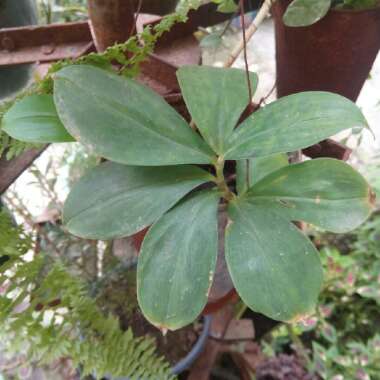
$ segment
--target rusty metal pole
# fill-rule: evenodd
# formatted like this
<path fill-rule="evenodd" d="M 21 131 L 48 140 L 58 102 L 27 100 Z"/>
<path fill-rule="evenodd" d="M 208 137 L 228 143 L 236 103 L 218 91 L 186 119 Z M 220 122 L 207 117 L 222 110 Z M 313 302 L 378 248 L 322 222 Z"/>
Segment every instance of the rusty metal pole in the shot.
<path fill-rule="evenodd" d="M 135 2 L 131 0 L 88 0 L 88 7 L 90 19 L 91 30 L 96 47 L 99 52 L 103 51 L 108 47 L 118 42 L 123 42 L 127 40 L 134 29 L 135 17 L 134 18 L 135 6 Z"/>

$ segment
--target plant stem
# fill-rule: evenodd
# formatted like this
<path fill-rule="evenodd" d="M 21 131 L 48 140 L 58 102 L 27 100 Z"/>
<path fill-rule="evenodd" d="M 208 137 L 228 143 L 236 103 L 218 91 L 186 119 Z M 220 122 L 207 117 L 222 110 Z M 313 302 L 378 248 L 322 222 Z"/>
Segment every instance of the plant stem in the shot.
<path fill-rule="evenodd" d="M 229 188 L 225 180 L 224 173 L 224 168 L 225 162 L 223 157 L 219 156 L 215 164 L 216 174 L 216 178 L 215 182 L 222 193 L 222 197 L 226 199 L 228 201 L 232 200 L 235 196 L 234 194 Z"/>
<path fill-rule="evenodd" d="M 256 17 L 248 29 L 247 28 L 245 39 L 247 41 L 242 40 L 236 48 L 232 52 L 223 66 L 227 68 L 231 67 L 236 60 L 240 54 L 244 49 L 245 44 L 251 39 L 258 29 L 261 24 L 265 19 L 268 15 L 272 6 L 276 0 L 265 0 Z"/>
<path fill-rule="evenodd" d="M 253 93 L 250 78 L 249 66 L 248 61 L 247 47 L 246 32 L 245 21 L 244 0 L 240 0 L 240 14 L 242 27 L 243 45 L 245 68 L 246 75 L 247 79 L 248 92 L 249 94 L 248 103 L 249 105 L 252 101 L 253 97 Z"/>

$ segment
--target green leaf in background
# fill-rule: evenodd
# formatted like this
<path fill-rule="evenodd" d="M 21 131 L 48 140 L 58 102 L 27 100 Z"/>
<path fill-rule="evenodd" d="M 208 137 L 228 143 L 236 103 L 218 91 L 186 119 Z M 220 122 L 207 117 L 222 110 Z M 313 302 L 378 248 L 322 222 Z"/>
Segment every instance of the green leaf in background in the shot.
<path fill-rule="evenodd" d="M 292 27 L 299 27 L 312 25 L 321 19 L 326 15 L 329 10 L 331 6 L 331 0 L 294 0 L 288 7 L 284 15 L 283 20 L 286 25 Z"/>
<path fill-rule="evenodd" d="M 237 11 L 238 9 L 238 7 L 234 0 L 213 0 L 214 3 L 218 4 L 218 8 L 216 9 L 220 12 L 225 13 L 233 13 Z"/>
<path fill-rule="evenodd" d="M 338 4 L 337 3 L 336 8 L 351 9 L 357 10 L 368 9 L 376 7 L 379 5 L 379 0 L 340 0 Z"/>
<path fill-rule="evenodd" d="M 193 195 L 170 211 L 151 227 L 144 240 L 138 263 L 138 296 L 139 304 L 146 318 L 153 324 L 162 329 L 176 330 L 192 322 L 201 312 L 205 306 L 208 298 L 208 292 L 211 286 L 215 269 L 218 247 L 218 220 L 217 215 L 220 196 L 216 191 L 208 190 Z"/>
<path fill-rule="evenodd" d="M 26 142 L 39 143 L 72 142 L 75 141 L 66 130 L 59 118 L 55 107 L 53 97 L 49 95 L 31 95 L 19 101 L 13 105 L 3 117 L 1 127 L 8 135 L 15 139 Z"/>
<path fill-rule="evenodd" d="M 339 95 L 325 92 L 304 92 L 284 97 L 266 106 L 253 114 L 241 124 L 239 128 L 234 131 L 230 139 L 225 159 L 232 160 L 237 160 L 261 156 L 266 156 L 278 153 L 285 153 L 305 148 L 346 129 L 368 127 L 367 121 L 359 108 L 351 101 Z"/>
<path fill-rule="evenodd" d="M 313 312 L 322 284 L 323 274 L 318 252 L 309 240 L 297 227 L 265 205 L 251 203 L 243 197 L 230 203 L 228 210 L 230 219 L 226 232 L 226 258 L 229 270 L 234 284 L 243 301 L 253 310 L 261 313 L 273 319 L 283 321 L 295 321 L 301 319 Z"/>
<path fill-rule="evenodd" d="M 63 217 L 65 225 L 72 234 L 85 238 L 104 240 L 131 235 L 152 224 L 184 196 L 196 187 L 213 179 L 211 175 L 199 168 L 193 166 L 163 167 L 131 167 L 111 162 L 107 162 L 92 170 L 75 185 L 64 205 Z"/>
<path fill-rule="evenodd" d="M 72 135 L 79 141 L 99 155 L 113 161 L 130 165 L 157 166 L 192 163 L 201 164 L 211 163 L 214 154 L 207 145 L 189 126 L 184 119 L 157 94 L 145 86 L 138 83 L 134 80 L 125 78 L 92 66 L 78 65 L 64 68 L 56 74 L 54 91 L 55 101 L 61 120 Z"/>
<path fill-rule="evenodd" d="M 372 190 L 364 178 L 350 166 L 344 162 L 332 159 L 316 159 L 285 167 L 271 174 L 252 187 L 244 196 L 248 202 L 265 205 L 274 209 L 276 213 L 292 221 L 304 221 L 330 231 L 340 233 L 349 231 L 357 227 L 367 219 L 374 206 L 374 200 Z"/>
<path fill-rule="evenodd" d="M 278 154 L 246 160 L 241 160 L 236 163 L 237 186 L 237 190 L 240 196 L 245 192 L 251 187 L 265 177 L 275 171 L 289 164 L 287 154 L 281 153 Z"/>
<path fill-rule="evenodd" d="M 221 155 L 224 154 L 227 143 L 241 115 L 250 102 L 245 70 L 209 67 L 205 66 L 184 66 L 177 71 L 177 74 L 183 96 L 189 111 L 199 131 L 215 152 Z M 256 90 L 258 80 L 256 74 L 250 72 L 250 78 L 253 91 Z"/>

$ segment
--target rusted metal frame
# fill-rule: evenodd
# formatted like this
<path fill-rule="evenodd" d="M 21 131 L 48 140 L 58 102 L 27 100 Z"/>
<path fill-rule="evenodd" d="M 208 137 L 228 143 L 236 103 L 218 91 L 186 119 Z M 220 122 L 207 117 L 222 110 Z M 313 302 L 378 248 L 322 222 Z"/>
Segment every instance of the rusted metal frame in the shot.
<path fill-rule="evenodd" d="M 143 62 L 140 67 L 141 71 L 141 74 L 138 79 L 143 83 L 149 86 L 162 95 L 179 92 L 180 90 L 176 74 L 178 68 L 184 65 L 199 64 L 201 59 L 201 51 L 196 39 L 192 36 L 187 36 L 170 47 L 161 46 L 156 49 L 154 54 L 150 54 L 146 61 Z"/>
<path fill-rule="evenodd" d="M 0 66 L 18 64 L 39 62 L 40 63 L 53 61 L 68 58 L 75 58 L 89 51 L 93 40 L 88 21 L 71 23 L 0 29 Z M 157 46 L 158 50 L 168 47 L 176 41 L 181 40 L 190 35 L 200 27 L 210 26 L 227 20 L 232 17 L 231 14 L 217 13 L 215 4 L 204 4 L 198 10 L 190 11 L 188 21 L 176 25 L 162 36 Z M 110 32 L 102 38 L 111 41 L 111 36 L 116 40 L 124 41 L 129 37 L 130 29 L 128 24 L 132 23 L 128 9 L 122 8 L 124 16 L 118 18 L 115 26 L 120 34 L 118 37 Z M 144 26 L 157 24 L 162 19 L 156 16 L 141 14 L 138 19 L 137 27 L 140 32 Z M 106 21 L 98 20 L 100 12 L 98 7 L 98 11 L 92 11 L 93 18 L 92 22 L 95 37 L 97 27 L 103 28 L 114 20 L 108 15 Z M 90 0 L 90 4 L 96 1 L 100 4 L 101 0 Z M 123 4 L 128 2 L 122 0 Z M 109 3 L 103 0 L 104 3 Z"/>
<path fill-rule="evenodd" d="M 91 48 L 92 42 L 92 38 L 88 22 L 76 22 L 78 23 L 55 24 L 44 26 L 31 26 L 25 27 L 0 29 L 0 66 L 5 65 L 12 65 L 39 62 L 37 63 L 49 62 L 69 58 L 75 58 L 88 52 Z"/>
<path fill-rule="evenodd" d="M 188 380 L 206 380 L 210 378 L 211 372 L 216 360 L 217 360 L 219 353 L 223 351 L 224 345 L 222 341 L 217 341 L 209 337 L 205 349 L 202 354 L 193 365 L 189 375 Z M 234 309 L 233 305 L 227 305 L 225 308 L 214 314 L 211 326 L 210 335 L 217 337 L 217 338 L 222 340 L 234 315 Z"/>

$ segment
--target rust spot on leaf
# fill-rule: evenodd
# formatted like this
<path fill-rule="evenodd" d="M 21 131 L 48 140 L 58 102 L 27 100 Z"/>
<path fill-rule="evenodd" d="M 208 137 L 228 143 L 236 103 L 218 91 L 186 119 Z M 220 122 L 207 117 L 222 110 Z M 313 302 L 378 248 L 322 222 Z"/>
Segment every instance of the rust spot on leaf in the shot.
<path fill-rule="evenodd" d="M 375 206 L 376 200 L 376 194 L 370 187 L 368 190 L 368 196 L 370 204 L 372 207 Z"/>
<path fill-rule="evenodd" d="M 173 331 L 172 329 L 166 326 L 160 324 L 156 324 L 150 321 L 149 322 L 153 324 L 152 325 L 158 329 L 159 329 L 163 336 L 166 336 L 168 332 L 169 331 Z"/>
<path fill-rule="evenodd" d="M 163 336 L 165 337 L 167 335 L 168 331 L 168 329 L 166 328 L 162 328 L 160 329 L 161 331 Z"/>

